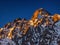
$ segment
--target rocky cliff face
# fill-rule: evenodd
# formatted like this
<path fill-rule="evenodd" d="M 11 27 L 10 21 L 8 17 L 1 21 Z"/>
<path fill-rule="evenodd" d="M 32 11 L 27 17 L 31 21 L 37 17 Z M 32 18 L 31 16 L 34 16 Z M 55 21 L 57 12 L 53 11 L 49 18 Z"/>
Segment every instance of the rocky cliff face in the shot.
<path fill-rule="evenodd" d="M 47 10 L 42 9 L 38 9 L 40 10 L 36 10 L 34 14 L 33 13 L 33 17 L 29 20 L 23 19 L 18 18 L 16 19 L 12 22 L 8 23 L 2 28 L 0 28 L 0 45 L 60 45 L 60 23 L 59 19 L 60 21 L 60 16 L 57 14 L 56 14 L 53 16 L 49 15 L 51 14 L 46 11 Z"/>

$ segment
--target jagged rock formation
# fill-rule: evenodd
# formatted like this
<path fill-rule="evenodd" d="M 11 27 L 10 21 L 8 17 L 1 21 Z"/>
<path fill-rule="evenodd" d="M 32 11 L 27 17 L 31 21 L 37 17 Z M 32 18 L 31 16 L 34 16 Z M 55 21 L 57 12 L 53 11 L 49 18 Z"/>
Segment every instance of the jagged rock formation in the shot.
<path fill-rule="evenodd" d="M 37 10 L 36 10 L 33 15 L 31 19 L 30 20 L 22 19 L 18 18 L 14 20 L 14 21 L 7 24 L 2 28 L 0 28 L 0 45 L 60 45 L 60 15 L 58 14 L 54 14 L 52 17 L 50 13 L 47 12 L 49 11 L 44 10 L 46 9 L 41 8 Z"/>

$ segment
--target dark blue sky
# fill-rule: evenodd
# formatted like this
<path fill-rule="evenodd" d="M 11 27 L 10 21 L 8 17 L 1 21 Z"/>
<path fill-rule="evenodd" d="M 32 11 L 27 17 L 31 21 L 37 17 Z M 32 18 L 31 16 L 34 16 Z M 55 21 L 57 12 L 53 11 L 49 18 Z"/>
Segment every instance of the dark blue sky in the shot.
<path fill-rule="evenodd" d="M 29 19 L 31 18 L 34 11 L 39 8 L 43 8 L 47 10 L 51 13 L 54 14 L 55 13 L 59 13 L 60 15 L 60 1 L 58 0 L 0 0 L 0 27 L 3 27 L 6 23 L 10 22 L 19 17 Z"/>

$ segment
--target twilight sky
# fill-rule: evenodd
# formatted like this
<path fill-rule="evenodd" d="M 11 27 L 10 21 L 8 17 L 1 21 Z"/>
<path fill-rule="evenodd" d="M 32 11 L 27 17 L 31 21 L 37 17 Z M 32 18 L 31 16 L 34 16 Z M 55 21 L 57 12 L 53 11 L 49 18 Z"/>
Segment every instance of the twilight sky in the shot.
<path fill-rule="evenodd" d="M 22 18 L 30 19 L 32 16 L 32 15 L 36 9 L 43 8 L 50 12 L 51 14 L 55 14 L 56 13 L 60 14 L 60 1 L 58 0 L 0 0 L 0 27 L 3 27 L 6 23 L 10 22 L 19 17 Z"/>

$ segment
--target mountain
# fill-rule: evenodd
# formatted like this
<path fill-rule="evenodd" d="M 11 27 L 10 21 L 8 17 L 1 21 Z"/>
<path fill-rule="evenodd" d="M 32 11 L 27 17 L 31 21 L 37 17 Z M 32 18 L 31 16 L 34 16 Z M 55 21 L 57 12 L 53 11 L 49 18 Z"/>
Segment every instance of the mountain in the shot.
<path fill-rule="evenodd" d="M 34 12 L 34 13 L 31 19 L 29 20 L 18 18 L 11 22 L 6 24 L 6 26 L 5 24 L 3 28 L 0 28 L 0 45 L 60 45 L 60 15 L 58 14 L 54 14 L 52 17 L 51 14 L 49 12 L 42 8 L 38 9 Z"/>

